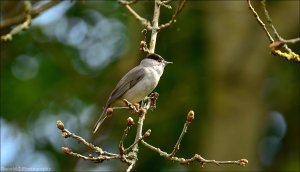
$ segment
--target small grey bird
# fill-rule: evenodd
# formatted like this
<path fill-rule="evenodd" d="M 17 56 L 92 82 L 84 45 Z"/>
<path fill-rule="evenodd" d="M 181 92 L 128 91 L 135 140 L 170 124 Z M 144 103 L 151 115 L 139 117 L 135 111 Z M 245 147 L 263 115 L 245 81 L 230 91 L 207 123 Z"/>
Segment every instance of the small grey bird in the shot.
<path fill-rule="evenodd" d="M 144 59 L 140 63 L 140 64 L 132 69 L 126 74 L 123 77 L 118 83 L 114 90 L 112 92 L 107 102 L 101 115 L 94 126 L 93 133 L 95 133 L 99 127 L 107 117 L 106 112 L 108 108 L 113 107 L 124 107 L 126 106 L 122 99 L 125 99 L 132 103 L 137 103 L 144 99 L 148 95 L 155 89 L 163 73 L 164 69 L 166 65 L 172 63 L 164 60 L 161 56 L 157 54 L 151 53 Z"/>

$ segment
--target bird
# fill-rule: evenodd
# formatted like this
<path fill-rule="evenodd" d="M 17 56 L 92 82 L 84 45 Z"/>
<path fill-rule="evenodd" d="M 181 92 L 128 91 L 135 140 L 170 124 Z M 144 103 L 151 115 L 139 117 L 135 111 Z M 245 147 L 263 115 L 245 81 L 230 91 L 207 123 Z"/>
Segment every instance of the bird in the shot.
<path fill-rule="evenodd" d="M 133 68 L 123 76 L 114 89 L 111 93 L 103 109 L 102 113 L 95 124 L 93 130 L 94 135 L 98 129 L 107 117 L 106 113 L 108 108 L 119 107 L 124 107 L 126 106 L 123 100 L 125 99 L 131 103 L 138 103 L 151 93 L 156 87 L 164 71 L 165 66 L 168 64 L 172 64 L 174 62 L 169 62 L 163 59 L 159 54 L 153 53 L 149 53 L 140 63 L 139 65 Z"/>

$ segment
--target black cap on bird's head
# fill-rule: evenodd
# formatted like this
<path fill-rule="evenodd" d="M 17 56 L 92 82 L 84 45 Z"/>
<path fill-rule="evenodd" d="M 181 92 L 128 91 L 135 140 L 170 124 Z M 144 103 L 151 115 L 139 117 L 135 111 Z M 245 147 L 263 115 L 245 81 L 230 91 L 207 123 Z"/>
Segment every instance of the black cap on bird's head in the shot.
<path fill-rule="evenodd" d="M 146 59 L 150 59 L 154 60 L 158 62 L 162 62 L 166 64 L 170 64 L 174 62 L 169 62 L 165 60 L 159 55 L 154 53 L 151 53 L 147 55 Z"/>

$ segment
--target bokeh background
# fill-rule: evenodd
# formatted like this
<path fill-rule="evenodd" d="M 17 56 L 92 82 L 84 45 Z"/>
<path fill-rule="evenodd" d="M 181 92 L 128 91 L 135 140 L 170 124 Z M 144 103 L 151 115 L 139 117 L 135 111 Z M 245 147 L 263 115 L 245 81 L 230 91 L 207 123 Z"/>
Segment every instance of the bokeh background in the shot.
<path fill-rule="evenodd" d="M 152 132 L 148 142 L 168 152 L 172 150 L 180 133 L 189 110 L 195 110 L 195 118 L 183 140 L 177 156 L 188 158 L 197 153 L 207 159 L 228 160 L 249 159 L 249 164 L 245 167 L 230 165 L 219 166 L 208 164 L 203 168 L 197 163 L 193 163 L 188 166 L 183 166 L 165 159 L 141 145 L 136 171 L 148 170 L 163 171 L 299 171 L 299 95 L 300 81 L 299 64 L 270 54 L 269 43 L 266 36 L 247 7 L 246 1 L 189 1 L 173 26 L 160 32 L 158 36 L 156 52 L 162 55 L 165 59 L 175 63 L 166 67 L 165 72 L 156 90 L 160 95 L 157 104 L 157 109 L 148 112 L 144 126 L 145 131 L 150 128 Z M 27 30 L 15 35 L 11 42 L 1 42 L 1 170 L 11 167 L 48 168 L 55 171 L 62 170 L 85 171 L 89 170 L 106 171 L 124 171 L 126 165 L 117 160 L 108 161 L 98 164 L 68 156 L 62 153 L 61 146 L 67 146 L 75 151 L 86 155 L 90 153 L 87 148 L 70 139 L 63 139 L 56 125 L 56 120 L 62 120 L 67 128 L 109 151 L 116 152 L 128 116 L 137 117 L 124 110 L 116 111 L 111 119 L 105 122 L 96 136 L 92 135 L 91 130 L 110 93 L 119 79 L 146 55 L 139 50 L 140 41 L 144 38 L 141 32 L 142 28 L 139 22 L 122 6 L 115 1 L 64 1 L 33 20 L 32 26 Z M 299 1 L 268 1 L 267 6 L 275 26 L 285 39 L 299 37 Z M 1 20 L 19 14 L 23 9 L 23 2 L 1 0 Z M 132 7 L 150 21 L 153 13 L 153 2 L 142 1 Z M 168 21 L 174 11 L 162 7 L 161 23 Z M 127 146 L 133 142 L 135 132 L 134 126 L 126 141 Z M 262 14 L 259 2 L 253 2 L 254 7 Z M 299 43 L 290 47 L 299 54 Z M 35 6 L 47 1 L 34 1 Z"/>

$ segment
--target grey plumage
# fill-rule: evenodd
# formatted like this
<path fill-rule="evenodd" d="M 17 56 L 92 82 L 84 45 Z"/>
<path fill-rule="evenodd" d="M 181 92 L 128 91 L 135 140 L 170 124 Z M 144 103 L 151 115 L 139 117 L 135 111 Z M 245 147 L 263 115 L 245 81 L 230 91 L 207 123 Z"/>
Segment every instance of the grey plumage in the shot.
<path fill-rule="evenodd" d="M 154 90 L 157 85 L 161 75 L 162 75 L 165 65 L 171 63 L 166 61 L 160 56 L 157 54 L 149 54 L 145 59 L 141 61 L 140 65 L 137 66 L 132 69 L 126 74 L 122 78 L 118 83 L 115 88 L 112 92 L 106 104 L 102 113 L 96 123 L 93 129 L 93 133 L 95 133 L 99 127 L 104 121 L 107 117 L 106 112 L 109 107 L 125 106 L 123 99 L 126 99 L 132 103 L 137 103 L 139 102 Z"/>
<path fill-rule="evenodd" d="M 135 67 L 126 74 L 118 83 L 116 87 L 112 92 L 110 97 L 107 102 L 106 107 L 108 106 L 115 101 L 120 97 L 127 91 L 135 85 L 136 85 L 136 83 L 143 79 L 143 78 L 145 75 L 145 68 Z"/>
<path fill-rule="evenodd" d="M 98 119 L 93 129 L 93 133 L 95 133 L 101 124 L 103 123 L 107 116 L 106 115 L 107 108 L 111 106 L 111 104 L 115 102 L 118 98 L 122 97 L 123 94 L 131 88 L 139 81 L 144 77 L 145 69 L 136 67 L 131 70 L 120 80 L 115 88 L 112 92 L 106 104 L 102 113 Z M 137 74 L 137 77 L 132 77 L 132 75 L 134 75 Z"/>

